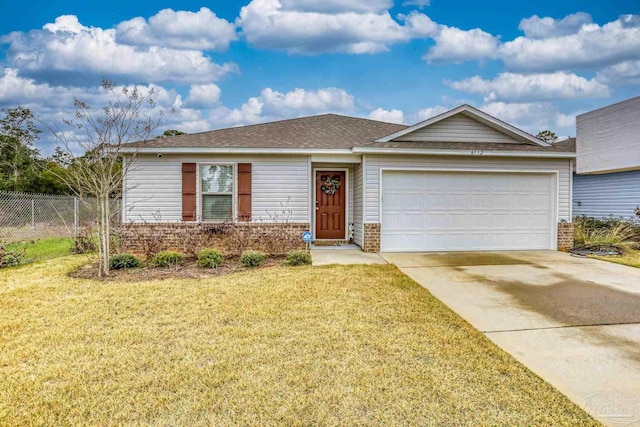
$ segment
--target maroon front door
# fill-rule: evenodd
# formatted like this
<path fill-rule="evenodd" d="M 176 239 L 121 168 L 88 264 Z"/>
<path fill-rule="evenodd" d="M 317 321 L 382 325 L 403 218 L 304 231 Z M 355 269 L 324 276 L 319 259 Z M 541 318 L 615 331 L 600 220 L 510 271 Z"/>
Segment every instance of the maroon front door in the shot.
<path fill-rule="evenodd" d="M 346 192 L 345 171 L 339 171 L 333 172 L 327 171 L 316 172 L 316 239 L 345 239 L 345 196 Z"/>

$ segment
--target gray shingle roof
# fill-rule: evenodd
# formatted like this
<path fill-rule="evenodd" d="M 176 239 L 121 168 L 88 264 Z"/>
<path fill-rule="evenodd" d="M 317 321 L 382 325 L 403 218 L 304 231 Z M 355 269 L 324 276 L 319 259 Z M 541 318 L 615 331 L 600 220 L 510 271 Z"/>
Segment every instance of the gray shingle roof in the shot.
<path fill-rule="evenodd" d="M 383 142 L 379 143 L 374 141 L 388 135 L 399 131 L 409 126 L 333 114 L 320 115 L 210 131 L 156 139 L 130 145 L 146 148 L 170 148 L 174 149 L 187 148 L 227 148 L 272 149 L 350 149 L 354 147 L 381 148 L 398 148 L 444 150 L 522 151 L 527 152 L 556 152 L 567 153 L 575 152 L 575 138 L 559 142 L 550 147 L 546 147 L 529 143 L 433 142 L 398 141 Z"/>
<path fill-rule="evenodd" d="M 277 148 L 344 149 L 349 149 L 355 146 L 365 145 L 380 137 L 397 131 L 407 127 L 402 125 L 333 114 L 320 115 L 210 131 L 205 132 L 151 140 L 141 143 L 144 148 L 240 148 Z"/>

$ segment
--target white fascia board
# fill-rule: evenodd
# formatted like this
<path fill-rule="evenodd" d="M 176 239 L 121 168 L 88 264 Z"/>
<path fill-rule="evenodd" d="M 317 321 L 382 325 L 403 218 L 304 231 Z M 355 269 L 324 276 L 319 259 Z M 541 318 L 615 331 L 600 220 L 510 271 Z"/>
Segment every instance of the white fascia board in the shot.
<path fill-rule="evenodd" d="M 460 106 L 409 127 L 376 140 L 376 142 L 388 142 L 417 130 L 428 126 L 460 113 L 464 113 L 493 128 L 504 133 L 516 136 L 541 146 L 550 146 L 551 144 L 541 140 L 528 133 L 523 131 L 476 108 L 466 104 Z"/>
<path fill-rule="evenodd" d="M 244 148 L 240 147 L 236 148 L 206 147 L 188 147 L 184 148 L 176 147 L 145 147 L 141 148 L 123 148 L 120 152 L 135 154 L 292 154 L 299 155 L 297 154 L 311 155 L 315 154 L 336 155 L 352 154 L 354 152 L 350 149 L 305 149 L 275 148 Z"/>
<path fill-rule="evenodd" d="M 517 157 L 552 158 L 575 158 L 577 154 L 566 152 L 550 152 L 528 151 L 505 151 L 483 150 L 438 150 L 416 149 L 383 148 L 371 147 L 354 147 L 353 152 L 367 154 L 383 154 L 392 155 L 396 154 L 403 155 L 426 155 L 449 156 L 489 157 Z"/>

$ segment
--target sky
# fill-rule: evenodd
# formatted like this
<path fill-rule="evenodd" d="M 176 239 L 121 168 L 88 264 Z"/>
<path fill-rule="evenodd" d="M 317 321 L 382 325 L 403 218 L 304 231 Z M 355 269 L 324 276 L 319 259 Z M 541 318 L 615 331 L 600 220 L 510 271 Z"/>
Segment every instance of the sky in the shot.
<path fill-rule="evenodd" d="M 539 0 L 535 2 L 450 0 L 334 0 L 170 1 L 166 0 L 93 2 L 71 0 L 3 2 L 0 15 L 0 107 L 28 106 L 41 122 L 54 127 L 73 115 L 75 97 L 98 109 L 112 98 L 99 87 L 103 77 L 122 85 L 157 89 L 155 108 L 174 111 L 165 116 L 158 134 L 167 129 L 195 132 L 329 112 L 411 125 L 466 102 L 533 134 L 548 128 L 562 137 L 575 135 L 575 115 L 640 95 L 640 0 Z M 37 144 L 44 156 L 52 152 L 57 141 L 45 131 Z"/>

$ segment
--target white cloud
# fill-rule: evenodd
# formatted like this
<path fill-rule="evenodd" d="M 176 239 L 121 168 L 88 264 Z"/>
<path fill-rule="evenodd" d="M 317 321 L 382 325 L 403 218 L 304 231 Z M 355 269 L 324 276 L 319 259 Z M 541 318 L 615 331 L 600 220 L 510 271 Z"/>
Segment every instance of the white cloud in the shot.
<path fill-rule="evenodd" d="M 597 79 L 605 83 L 621 85 L 625 85 L 640 84 L 640 61 L 625 61 L 603 69 L 597 73 Z"/>
<path fill-rule="evenodd" d="M 336 13 L 349 11 L 358 12 L 378 12 L 393 7 L 393 0 L 370 0 L 366 1 L 358 0 L 325 0 L 321 1 L 315 0 L 280 0 L 283 10 L 293 10 L 303 12 Z"/>
<path fill-rule="evenodd" d="M 503 62 L 507 69 L 516 71 L 537 72 L 565 71 L 579 69 L 587 69 L 594 70 L 628 61 L 640 60 L 640 15 L 623 15 L 618 19 L 601 26 L 591 22 L 590 14 L 576 13 L 557 20 L 552 18 L 535 16 L 522 20 L 519 28 L 526 32 L 524 36 L 502 43 L 499 38 L 480 29 L 464 30 L 453 27 L 441 26 L 434 38 L 436 43 L 423 57 L 428 62 L 447 62 L 458 63 L 467 60 L 497 59 Z"/>
<path fill-rule="evenodd" d="M 530 101 L 603 97 L 608 97 L 610 93 L 608 87 L 595 79 L 588 80 L 573 73 L 556 72 L 545 74 L 528 74 L 502 73 L 492 80 L 486 80 L 477 76 L 458 81 L 444 81 L 449 87 L 466 92 L 484 95 L 486 101 L 494 101 L 498 100 L 507 101 Z"/>
<path fill-rule="evenodd" d="M 427 37 L 433 35 L 437 30 L 437 25 L 425 15 L 416 12 L 398 16 L 404 25 L 393 19 L 388 12 L 379 9 L 388 2 L 373 2 L 373 6 L 358 10 L 351 8 L 357 1 L 330 1 L 322 11 L 308 11 L 309 0 L 300 5 L 292 1 L 286 2 L 287 9 L 277 0 L 254 0 L 242 8 L 237 23 L 242 28 L 242 34 L 250 44 L 261 48 L 286 50 L 291 53 L 308 54 L 316 54 L 326 52 L 341 52 L 358 54 L 388 51 L 390 44 L 409 41 L 413 38 Z M 337 5 L 344 6 L 337 9 Z"/>
<path fill-rule="evenodd" d="M 640 20 L 638 16 L 624 15 L 617 20 L 601 26 L 597 24 L 583 24 L 577 33 L 541 39 L 536 39 L 525 37 L 519 37 L 512 41 L 504 43 L 501 47 L 499 55 L 507 67 L 513 69 L 533 71 L 573 69 L 578 68 L 596 68 L 614 64 L 628 60 L 640 59 Z"/>
<path fill-rule="evenodd" d="M 441 26 L 440 30 L 434 38 L 436 43 L 427 53 L 423 58 L 429 62 L 462 62 L 466 60 L 492 58 L 496 57 L 499 44 L 499 38 L 492 35 L 477 28 L 470 30 L 462 30 L 458 28 L 445 26 Z"/>
<path fill-rule="evenodd" d="M 561 113 L 554 104 L 547 102 L 520 103 L 490 102 L 484 104 L 480 109 L 485 112 L 506 122 L 524 130 L 534 135 L 543 130 L 551 130 L 560 135 L 575 135 L 575 117 L 578 112 L 569 114 Z"/>
<path fill-rule="evenodd" d="M 333 112 L 346 113 L 354 110 L 355 101 L 354 97 L 343 89 L 335 88 L 326 88 L 315 90 L 308 90 L 297 88 L 286 93 L 275 91 L 270 88 L 264 88 L 259 96 L 250 98 L 239 108 L 233 109 L 222 107 L 212 110 L 212 119 L 216 124 L 227 125 L 240 125 L 301 116 Z"/>
<path fill-rule="evenodd" d="M 163 46 L 168 48 L 202 50 L 225 51 L 231 42 L 237 39 L 237 35 L 235 25 L 219 17 L 208 8 L 202 7 L 198 12 L 182 11 L 175 11 L 171 9 L 163 9 L 146 21 L 142 16 L 121 22 L 116 28 L 116 42 L 137 46 L 143 45 L 150 46 Z"/>
<path fill-rule="evenodd" d="M 368 118 L 374 120 L 382 121 L 385 122 L 403 124 L 404 122 L 404 115 L 403 111 L 397 109 L 387 110 L 381 108 L 377 108 L 369 113 Z"/>
<path fill-rule="evenodd" d="M 109 76 L 108 78 L 143 81 L 170 81 L 196 83 L 219 79 L 223 75 L 237 70 L 237 66 L 231 63 L 222 65 L 215 63 L 200 51 L 167 48 L 159 46 L 141 47 L 119 44 L 116 39 L 116 30 L 83 26 L 73 14 L 57 17 L 54 23 L 46 24 L 42 30 L 34 30 L 27 33 L 15 32 L 3 37 L 0 41 L 9 44 L 6 54 L 7 63 L 12 67 L 20 69 L 21 73 L 42 76 L 62 75 L 76 85 L 81 78 L 94 80 L 98 77 Z"/>
<path fill-rule="evenodd" d="M 524 32 L 526 37 L 533 39 L 540 39 L 568 35 L 577 33 L 583 25 L 592 23 L 591 15 L 582 12 L 568 15 L 562 19 L 556 19 L 549 17 L 545 17 L 541 18 L 536 15 L 521 20 L 518 28 Z"/>
<path fill-rule="evenodd" d="M 451 109 L 440 105 L 436 106 L 418 110 L 415 114 L 415 118 L 414 122 L 416 123 L 421 122 L 441 114 Z"/>
<path fill-rule="evenodd" d="M 211 84 L 195 85 L 191 85 L 188 97 L 185 104 L 192 107 L 208 108 L 216 106 L 219 102 L 221 94 L 221 90 L 216 84 L 210 83 Z"/>
<path fill-rule="evenodd" d="M 415 6 L 421 9 L 426 7 L 430 5 L 430 0 L 407 0 L 402 3 L 402 6 Z"/>

